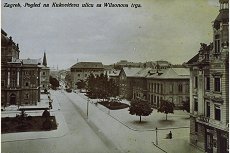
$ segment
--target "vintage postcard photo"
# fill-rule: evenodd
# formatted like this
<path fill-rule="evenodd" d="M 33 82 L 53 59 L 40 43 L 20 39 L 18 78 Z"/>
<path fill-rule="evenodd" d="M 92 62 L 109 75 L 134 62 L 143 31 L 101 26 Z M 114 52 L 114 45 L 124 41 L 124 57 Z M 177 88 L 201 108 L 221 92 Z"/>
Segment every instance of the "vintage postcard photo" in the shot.
<path fill-rule="evenodd" d="M 33 0 L 1 0 L 1 153 L 7 153 L 229 153 L 229 0 Z"/>

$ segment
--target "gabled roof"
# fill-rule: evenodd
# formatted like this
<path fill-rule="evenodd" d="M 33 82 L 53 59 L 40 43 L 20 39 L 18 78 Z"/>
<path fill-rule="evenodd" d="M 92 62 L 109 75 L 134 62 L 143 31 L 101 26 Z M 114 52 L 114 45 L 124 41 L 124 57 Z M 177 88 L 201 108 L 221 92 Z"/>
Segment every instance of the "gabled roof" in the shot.
<path fill-rule="evenodd" d="M 150 70 L 152 70 L 152 68 L 138 68 L 128 67 L 124 67 L 123 70 L 127 78 L 128 77 L 146 77 L 149 73 Z"/>
<path fill-rule="evenodd" d="M 104 68 L 101 62 L 81 62 L 77 63 L 70 68 L 94 68 L 101 69 L 99 68 L 103 69 Z"/>
<path fill-rule="evenodd" d="M 178 75 L 183 76 L 189 76 L 190 75 L 190 71 L 189 68 L 172 68 Z"/>
<path fill-rule="evenodd" d="M 152 68 L 143 68 L 135 74 L 135 77 L 146 77 L 149 73 L 150 70 L 151 72 Z"/>
<path fill-rule="evenodd" d="M 125 73 L 126 77 L 134 77 L 137 73 L 138 72 L 143 68 L 138 68 L 128 67 L 124 67 L 123 69 Z"/>
<path fill-rule="evenodd" d="M 188 68 L 170 68 L 162 70 L 160 73 L 149 74 L 147 77 L 148 78 L 163 79 L 189 79 L 190 75 L 190 72 Z"/>

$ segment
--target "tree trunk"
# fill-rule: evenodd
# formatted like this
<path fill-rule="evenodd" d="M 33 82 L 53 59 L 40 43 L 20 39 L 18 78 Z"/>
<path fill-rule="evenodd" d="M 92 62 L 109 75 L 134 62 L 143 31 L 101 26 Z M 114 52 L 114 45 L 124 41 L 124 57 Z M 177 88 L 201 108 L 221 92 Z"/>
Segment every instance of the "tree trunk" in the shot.
<path fill-rule="evenodd" d="M 141 115 L 140 117 L 140 123 L 141 121 Z"/>
<path fill-rule="evenodd" d="M 167 113 L 166 115 L 166 121 L 167 119 Z"/>

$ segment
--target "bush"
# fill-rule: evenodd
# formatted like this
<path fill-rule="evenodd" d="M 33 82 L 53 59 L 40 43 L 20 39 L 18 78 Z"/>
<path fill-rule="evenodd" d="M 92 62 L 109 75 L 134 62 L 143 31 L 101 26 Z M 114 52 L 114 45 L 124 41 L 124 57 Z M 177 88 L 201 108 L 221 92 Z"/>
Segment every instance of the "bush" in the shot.
<path fill-rule="evenodd" d="M 103 101 L 101 102 L 97 102 L 100 104 L 106 107 L 111 110 L 123 109 L 129 107 L 129 105 L 119 102 L 113 102 Z"/>
<path fill-rule="evenodd" d="M 43 123 L 42 127 L 43 127 L 44 130 L 50 130 L 52 127 L 52 123 L 50 119 L 48 117 Z"/>
<path fill-rule="evenodd" d="M 1 123 L 1 130 L 6 131 L 10 128 L 9 127 L 6 123 Z"/>
<path fill-rule="evenodd" d="M 32 120 L 32 116 L 28 116 L 27 119 L 28 120 Z"/>
<path fill-rule="evenodd" d="M 48 110 L 47 109 L 45 110 L 44 111 L 42 115 L 42 117 L 46 117 L 44 118 L 50 117 L 50 114 Z"/>
<path fill-rule="evenodd" d="M 1 119 L 6 122 L 10 121 L 10 118 L 8 117 L 3 118 Z"/>
<path fill-rule="evenodd" d="M 17 130 L 20 131 L 29 131 L 27 130 L 32 128 L 32 124 L 28 123 L 23 123 L 15 128 L 19 129 Z"/>

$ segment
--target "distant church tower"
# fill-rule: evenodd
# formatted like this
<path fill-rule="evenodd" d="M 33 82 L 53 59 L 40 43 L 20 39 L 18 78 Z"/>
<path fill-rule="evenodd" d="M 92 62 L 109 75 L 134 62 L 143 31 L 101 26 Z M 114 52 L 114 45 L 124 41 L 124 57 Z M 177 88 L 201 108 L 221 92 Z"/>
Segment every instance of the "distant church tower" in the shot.
<path fill-rule="evenodd" d="M 43 62 L 42 64 L 46 67 L 47 67 L 47 63 L 46 54 L 44 51 Z"/>
<path fill-rule="evenodd" d="M 47 67 L 47 62 L 46 53 L 44 52 L 43 60 L 42 64 L 41 75 L 41 87 L 42 93 L 46 93 L 48 91 L 49 87 L 49 83 L 50 69 L 51 68 Z"/>

